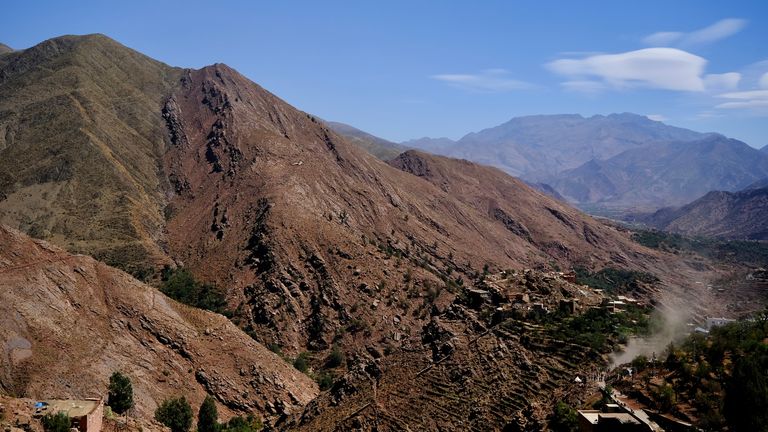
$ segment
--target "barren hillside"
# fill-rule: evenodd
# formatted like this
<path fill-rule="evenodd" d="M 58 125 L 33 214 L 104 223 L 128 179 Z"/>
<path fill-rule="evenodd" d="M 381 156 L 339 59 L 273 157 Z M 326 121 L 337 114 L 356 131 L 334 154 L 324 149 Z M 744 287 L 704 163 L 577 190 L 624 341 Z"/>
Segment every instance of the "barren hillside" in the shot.
<path fill-rule="evenodd" d="M 47 243 L 31 239 L 15 230 L 0 225 L 0 340 L 4 349 L 0 352 L 0 391 L 35 399 L 105 397 L 109 376 L 119 370 L 132 378 L 138 417 L 151 418 L 155 408 L 165 398 L 176 395 L 185 395 L 193 405 L 199 405 L 206 394 L 213 394 L 226 409 L 225 413 L 246 413 L 254 411 L 262 415 L 276 415 L 279 411 L 292 412 L 317 396 L 317 386 L 313 381 L 238 329 L 223 316 L 194 309 L 177 303 L 156 290 L 140 283 L 128 275 L 85 256 L 69 254 Z"/>

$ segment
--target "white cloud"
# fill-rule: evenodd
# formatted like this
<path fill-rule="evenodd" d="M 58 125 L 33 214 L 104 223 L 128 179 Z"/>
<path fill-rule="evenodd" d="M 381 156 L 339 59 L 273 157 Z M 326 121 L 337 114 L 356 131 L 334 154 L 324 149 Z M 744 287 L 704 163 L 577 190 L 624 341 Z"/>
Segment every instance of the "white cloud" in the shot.
<path fill-rule="evenodd" d="M 749 90 L 751 91 L 732 92 L 719 95 L 719 97 L 731 99 L 768 99 L 768 90 Z"/>
<path fill-rule="evenodd" d="M 643 41 L 646 45 L 655 46 L 669 46 L 678 41 L 685 35 L 681 32 L 659 32 L 646 36 Z"/>
<path fill-rule="evenodd" d="M 747 100 L 749 101 L 728 102 L 717 105 L 715 108 L 724 109 L 738 109 L 761 108 L 768 108 L 768 100 Z"/>
<path fill-rule="evenodd" d="M 550 70 L 570 78 L 569 82 L 599 79 L 602 84 L 615 88 L 630 87 L 641 87 L 683 91 L 704 91 L 705 85 L 702 76 L 707 61 L 703 58 L 675 48 L 648 48 L 617 54 L 605 54 L 590 56 L 579 59 L 560 59 L 546 65 Z"/>
<path fill-rule="evenodd" d="M 763 74 L 759 81 L 759 83 L 760 87 L 764 89 L 768 89 L 768 71 L 767 73 Z"/>
<path fill-rule="evenodd" d="M 729 72 L 731 73 L 715 74 L 709 74 L 704 77 L 704 81 L 705 87 L 709 90 L 719 91 L 736 90 L 741 79 L 741 74 L 736 72 Z"/>
<path fill-rule="evenodd" d="M 660 114 L 649 114 L 651 115 L 646 115 L 647 118 L 654 121 L 661 122 L 665 121 L 668 119 L 666 117 Z"/>
<path fill-rule="evenodd" d="M 434 75 L 429 78 L 447 83 L 452 86 L 466 90 L 487 93 L 495 93 L 526 89 L 530 89 L 534 86 L 529 83 L 511 78 L 508 71 L 503 69 L 488 69 L 476 74 L 444 74 Z"/>
<path fill-rule="evenodd" d="M 599 54 L 577 59 L 560 59 L 545 65 L 551 70 L 570 79 L 560 84 L 567 90 L 588 93 L 595 93 L 608 88 L 622 88 L 643 87 L 678 91 L 699 92 L 706 91 L 723 92 L 737 89 L 742 77 L 741 73 L 733 72 L 718 74 L 705 74 L 706 59 L 676 48 L 648 48 L 639 50 L 615 54 Z"/>
<path fill-rule="evenodd" d="M 764 90 L 755 90 L 736 92 L 725 93 L 717 96 L 730 101 L 716 105 L 716 108 L 723 109 L 757 109 L 768 108 L 768 89 Z"/>
<path fill-rule="evenodd" d="M 643 41 L 645 44 L 653 46 L 677 46 L 686 47 L 709 44 L 728 37 L 741 31 L 746 25 L 747 21 L 743 19 L 731 18 L 718 21 L 707 27 L 694 31 L 688 33 L 675 31 L 667 31 L 654 33 L 645 37 Z"/>

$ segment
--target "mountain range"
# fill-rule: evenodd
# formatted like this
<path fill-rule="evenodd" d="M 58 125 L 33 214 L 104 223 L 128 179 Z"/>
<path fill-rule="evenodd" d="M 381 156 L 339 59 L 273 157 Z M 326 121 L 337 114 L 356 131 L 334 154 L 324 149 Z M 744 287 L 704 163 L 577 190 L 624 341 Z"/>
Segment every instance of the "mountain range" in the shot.
<path fill-rule="evenodd" d="M 636 114 L 624 113 L 605 116 L 598 115 L 586 118 L 579 115 L 546 115 L 515 118 L 499 126 L 468 134 L 457 141 L 423 139 L 406 142 L 402 144 L 441 154 L 462 158 L 497 167 L 533 183 L 548 185 L 570 202 L 588 210 L 600 212 L 606 209 L 632 210 L 637 209 L 654 210 L 665 206 L 685 204 L 711 190 L 736 191 L 765 176 L 768 165 L 768 156 L 741 142 L 715 134 L 705 134 L 667 125 Z"/>
<path fill-rule="evenodd" d="M 460 430 L 544 427 L 553 395 L 582 399 L 572 375 L 599 365 L 603 358 L 595 348 L 567 341 L 544 326 L 521 325 L 483 302 L 502 301 L 512 285 L 558 308 L 561 300 L 600 304 L 600 294 L 566 281 L 550 270 L 577 268 L 596 272 L 610 267 L 652 276 L 633 293 L 649 303 L 684 297 L 692 304 L 707 294 L 694 280 L 707 280 L 717 273 L 709 263 L 643 247 L 626 228 L 593 218 L 494 167 L 411 149 L 381 161 L 397 147 L 298 110 L 226 65 L 216 64 L 198 69 L 176 68 L 157 62 L 102 35 L 56 37 L 27 49 L 0 54 L 0 224 L 0 286 L 5 307 L 0 334 L 12 356 L 1 357 L 0 389 L 38 399 L 96 394 L 116 368 L 136 376 L 139 411 L 150 414 L 161 398 L 184 392 L 195 402 L 210 393 L 232 413 L 258 412 L 274 430 L 333 430 L 339 426 L 362 429 Z M 186 268 L 197 280 L 224 293 L 228 318 L 177 304 L 147 284 L 159 286 L 164 273 Z M 694 134 L 625 115 L 593 119 L 607 124 L 640 122 L 642 132 L 666 139 Z M 333 383 L 319 395 L 318 387 L 278 357 L 307 360 L 309 374 L 331 376 Z M 642 138 L 608 139 L 596 148 L 603 157 L 619 157 L 618 148 L 641 146 Z M 720 136 L 698 136 L 713 155 L 730 150 Z M 376 157 L 368 151 L 384 147 L 389 151 Z M 670 144 L 669 158 L 676 162 L 677 148 Z M 563 159 L 562 168 L 579 166 Z"/>
<path fill-rule="evenodd" d="M 652 142 L 675 141 L 685 141 L 700 138 L 703 134 L 684 129 L 668 126 L 639 115 L 624 113 L 605 116 L 597 115 L 586 118 L 580 115 L 539 115 L 514 118 L 501 125 L 468 134 L 455 142 L 444 139 L 432 140 L 425 139 L 410 141 L 403 144 L 454 157 L 463 158 L 500 168 L 513 175 L 536 181 L 542 181 L 560 172 L 576 168 L 589 161 L 608 159 L 625 151 L 646 145 Z"/>
<path fill-rule="evenodd" d="M 563 172 L 550 182 L 553 188 L 573 202 L 623 208 L 652 209 L 662 206 L 682 205 L 713 190 L 737 191 L 768 175 L 768 156 L 741 142 L 726 138 L 720 135 L 710 135 L 702 139 L 690 141 L 659 143 L 626 151 L 606 160 L 593 160 L 573 170 Z"/>

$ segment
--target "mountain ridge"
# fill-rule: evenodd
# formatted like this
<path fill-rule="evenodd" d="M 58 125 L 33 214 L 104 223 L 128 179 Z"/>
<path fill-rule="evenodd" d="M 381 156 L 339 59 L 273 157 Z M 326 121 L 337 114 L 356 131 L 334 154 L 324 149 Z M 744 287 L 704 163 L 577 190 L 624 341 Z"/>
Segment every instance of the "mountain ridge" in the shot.
<path fill-rule="evenodd" d="M 768 157 L 742 142 L 724 137 L 718 134 L 711 134 L 700 140 L 694 141 L 660 143 L 626 151 L 607 160 L 593 160 L 575 169 L 561 173 L 551 185 L 572 202 L 599 204 L 617 207 L 647 209 L 662 206 L 681 205 L 699 197 L 711 190 L 721 189 L 736 191 L 768 175 Z"/>
<path fill-rule="evenodd" d="M 103 35 L 65 36 L 42 42 L 30 48 L 0 57 L 0 149 L 5 162 L 0 168 L 0 221 L 79 252 L 87 253 L 126 269 L 140 272 L 147 262 L 157 265 L 169 262 L 162 247 L 164 218 L 163 213 L 166 185 L 157 163 L 169 143 L 162 118 L 153 114 L 181 73 L 181 69 L 170 67 L 123 46 Z"/>
<path fill-rule="evenodd" d="M 658 229 L 687 235 L 715 237 L 738 240 L 768 240 L 768 186 L 761 186 L 757 185 L 736 192 L 720 191 L 712 191 L 690 203 L 678 208 L 663 208 L 652 214 L 640 217 L 639 221 Z"/>
<path fill-rule="evenodd" d="M 576 114 L 538 115 L 515 117 L 500 125 L 469 133 L 453 143 L 445 142 L 433 146 L 431 140 L 423 148 L 443 155 L 467 159 L 497 167 L 511 174 L 533 182 L 544 181 L 555 173 L 574 168 L 592 158 L 605 159 L 651 140 L 692 139 L 703 134 L 653 121 L 644 116 L 628 113 L 587 116 Z M 419 147 L 420 141 L 415 141 L 408 145 Z"/>

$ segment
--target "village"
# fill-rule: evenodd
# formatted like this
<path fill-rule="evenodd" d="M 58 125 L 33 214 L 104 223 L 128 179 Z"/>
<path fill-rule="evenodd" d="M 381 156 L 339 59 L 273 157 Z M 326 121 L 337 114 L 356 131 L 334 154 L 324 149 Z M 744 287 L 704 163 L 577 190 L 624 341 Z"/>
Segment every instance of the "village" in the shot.
<path fill-rule="evenodd" d="M 616 295 L 578 283 L 575 272 L 545 271 L 526 269 L 521 271 L 506 271 L 485 276 L 477 287 L 464 289 L 464 297 L 459 300 L 488 317 L 491 327 L 508 319 L 539 322 L 551 315 L 560 317 L 577 316 L 592 310 L 606 312 L 611 315 L 623 314 L 630 310 L 652 310 L 651 306 L 629 295 Z M 689 423 L 649 408 L 606 384 L 607 380 L 632 380 L 633 366 L 620 364 L 617 369 L 610 370 L 606 367 L 583 372 L 573 377 L 573 384 L 584 388 L 585 392 L 599 392 L 607 403 L 600 409 L 578 409 L 579 431 L 584 432 L 636 432 L 691 431 L 693 426 Z M 4 432 L 42 431 L 40 420 L 47 415 L 64 414 L 70 421 L 71 431 L 88 432 L 99 432 L 103 430 L 134 430 L 135 423 L 130 417 L 115 415 L 102 396 L 73 399 L 66 398 L 38 400 L 0 397 L 0 426 Z M 712 328 L 734 321 L 726 318 L 709 318 L 699 326 L 695 326 L 694 332 L 707 334 Z M 648 363 L 656 361 L 655 355 Z"/>

